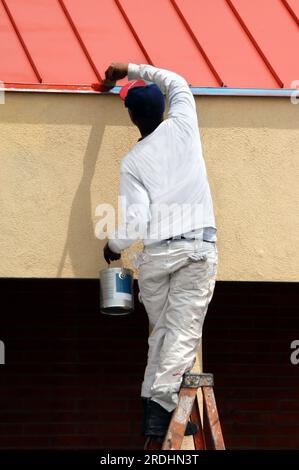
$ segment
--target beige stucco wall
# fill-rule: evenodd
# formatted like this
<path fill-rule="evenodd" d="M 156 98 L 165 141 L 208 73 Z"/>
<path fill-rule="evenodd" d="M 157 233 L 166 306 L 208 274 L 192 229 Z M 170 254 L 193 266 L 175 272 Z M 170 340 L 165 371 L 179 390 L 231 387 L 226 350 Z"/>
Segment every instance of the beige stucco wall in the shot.
<path fill-rule="evenodd" d="M 117 199 L 119 162 L 138 137 L 138 131 L 132 125 L 118 96 L 24 93 L 6 92 L 6 104 L 0 106 L 0 213 L 1 221 L 0 244 L 0 277 L 97 277 L 99 269 L 106 267 L 100 252 L 104 242 L 95 239 L 94 228 L 98 219 L 95 215 L 95 206 L 104 202 L 116 204 Z M 286 98 L 196 97 L 205 157 L 212 190 L 218 229 L 219 268 L 218 280 L 298 280 L 299 264 L 298 238 L 299 228 L 298 206 L 299 196 L 299 107 Z"/>

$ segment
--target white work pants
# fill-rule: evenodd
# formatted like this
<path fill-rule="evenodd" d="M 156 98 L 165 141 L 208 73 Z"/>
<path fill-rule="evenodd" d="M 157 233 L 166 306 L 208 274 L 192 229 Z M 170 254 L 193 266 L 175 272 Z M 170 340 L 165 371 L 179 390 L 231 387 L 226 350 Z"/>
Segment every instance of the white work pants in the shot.
<path fill-rule="evenodd" d="M 191 370 L 194 365 L 198 349 L 201 341 L 203 325 L 208 306 L 214 292 L 218 260 L 218 251 L 215 243 L 204 242 L 200 240 L 181 240 L 170 241 L 143 248 L 139 265 L 139 277 L 138 281 L 141 299 L 145 307 L 148 316 L 151 333 L 148 340 L 149 347 L 147 364 L 141 389 L 141 396 L 150 397 L 170 412 L 176 407 L 178 400 L 178 394 L 184 373 Z"/>

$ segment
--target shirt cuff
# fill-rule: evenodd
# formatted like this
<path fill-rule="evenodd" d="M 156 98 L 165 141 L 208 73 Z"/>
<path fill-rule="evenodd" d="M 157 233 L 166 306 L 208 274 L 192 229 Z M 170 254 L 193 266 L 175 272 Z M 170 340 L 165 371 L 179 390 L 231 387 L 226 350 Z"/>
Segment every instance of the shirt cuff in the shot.
<path fill-rule="evenodd" d="M 128 80 L 130 81 L 135 79 L 139 79 L 140 77 L 140 69 L 139 65 L 131 63 L 129 63 L 128 66 Z"/>
<path fill-rule="evenodd" d="M 116 242 L 116 240 L 109 239 L 108 241 L 108 245 L 111 251 L 115 252 L 113 253 L 117 253 L 120 254 L 121 253 L 121 249 L 118 246 Z"/>

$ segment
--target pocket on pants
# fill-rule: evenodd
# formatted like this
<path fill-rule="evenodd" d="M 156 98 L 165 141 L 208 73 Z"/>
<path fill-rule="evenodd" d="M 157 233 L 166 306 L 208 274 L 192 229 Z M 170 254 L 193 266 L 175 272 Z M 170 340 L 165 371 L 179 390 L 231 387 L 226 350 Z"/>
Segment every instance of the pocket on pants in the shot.
<path fill-rule="evenodd" d="M 217 268 L 217 256 L 205 254 L 207 256 L 198 256 L 197 260 L 190 260 L 187 265 L 183 267 L 174 273 L 172 280 L 172 290 L 177 291 L 203 290 L 209 285 L 211 280 L 215 280 L 216 276 Z"/>
<path fill-rule="evenodd" d="M 186 265 L 174 273 L 172 280 L 172 290 L 177 291 L 187 291 L 195 289 L 199 289 L 202 284 L 203 279 L 207 276 L 207 261 L 199 261 L 195 263 L 191 261 Z"/>

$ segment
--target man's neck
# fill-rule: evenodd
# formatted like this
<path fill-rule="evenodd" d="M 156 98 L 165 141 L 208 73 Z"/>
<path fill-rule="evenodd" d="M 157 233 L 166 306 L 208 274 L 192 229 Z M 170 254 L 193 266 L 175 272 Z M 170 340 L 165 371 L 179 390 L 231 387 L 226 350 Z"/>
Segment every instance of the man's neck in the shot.
<path fill-rule="evenodd" d="M 153 125 L 153 126 L 145 128 L 141 127 L 143 126 L 138 126 L 139 130 L 141 134 L 141 138 L 138 139 L 138 141 L 140 141 L 144 138 L 151 134 L 161 123 L 162 121 L 159 122 L 154 124 Z"/>

